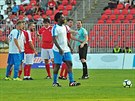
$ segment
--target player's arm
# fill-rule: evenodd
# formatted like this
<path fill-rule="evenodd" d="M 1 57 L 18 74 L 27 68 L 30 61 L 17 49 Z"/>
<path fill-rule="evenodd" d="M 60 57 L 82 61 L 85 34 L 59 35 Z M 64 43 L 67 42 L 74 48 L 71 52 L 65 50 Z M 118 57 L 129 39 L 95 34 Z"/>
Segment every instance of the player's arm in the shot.
<path fill-rule="evenodd" d="M 68 44 L 69 49 L 70 48 L 72 54 L 73 52 L 73 50 L 69 42 L 67 42 Z"/>
<path fill-rule="evenodd" d="M 30 48 L 34 51 L 36 55 L 38 54 L 34 46 L 32 41 L 29 41 Z"/>
<path fill-rule="evenodd" d="M 21 52 L 20 45 L 19 47 L 18 40 L 14 38 L 14 42 L 17 47 L 19 51 L 20 52 Z"/>
<path fill-rule="evenodd" d="M 59 45 L 56 39 L 57 39 L 57 36 L 53 36 L 53 41 L 56 46 L 59 50 L 59 52 L 62 56 L 64 52 L 63 51 Z"/>
<path fill-rule="evenodd" d="M 71 39 L 77 41 L 82 42 L 80 43 L 84 42 L 76 38 L 71 34 Z"/>
<path fill-rule="evenodd" d="M 38 54 L 35 48 L 32 40 L 30 31 L 28 31 L 28 37 L 30 48 L 34 51 L 37 56 Z"/>

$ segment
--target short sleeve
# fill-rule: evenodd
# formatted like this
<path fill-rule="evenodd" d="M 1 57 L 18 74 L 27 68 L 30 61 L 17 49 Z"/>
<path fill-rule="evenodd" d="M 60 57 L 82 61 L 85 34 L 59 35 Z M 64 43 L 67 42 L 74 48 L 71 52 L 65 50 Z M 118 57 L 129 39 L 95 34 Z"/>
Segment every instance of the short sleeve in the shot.
<path fill-rule="evenodd" d="M 57 29 L 56 25 L 54 25 L 51 31 L 53 37 L 54 36 L 58 36 L 57 30 L 56 27 Z"/>
<path fill-rule="evenodd" d="M 28 41 L 32 41 L 31 34 L 31 33 L 28 29 L 27 34 L 28 32 Z"/>
<path fill-rule="evenodd" d="M 20 33 L 19 30 L 14 29 L 12 32 L 12 35 L 13 39 L 18 39 Z"/>

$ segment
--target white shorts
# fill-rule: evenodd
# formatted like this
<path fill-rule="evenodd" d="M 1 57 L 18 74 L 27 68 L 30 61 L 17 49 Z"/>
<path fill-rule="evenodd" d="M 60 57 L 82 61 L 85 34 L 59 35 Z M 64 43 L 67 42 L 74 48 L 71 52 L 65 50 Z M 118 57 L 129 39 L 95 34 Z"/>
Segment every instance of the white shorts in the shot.
<path fill-rule="evenodd" d="M 34 62 L 34 54 L 25 54 L 24 59 L 24 63 L 27 64 L 31 64 L 31 66 Z"/>
<path fill-rule="evenodd" d="M 42 47 L 41 52 L 41 58 L 44 59 L 53 59 L 54 57 L 53 50 L 51 49 L 43 49 Z"/>

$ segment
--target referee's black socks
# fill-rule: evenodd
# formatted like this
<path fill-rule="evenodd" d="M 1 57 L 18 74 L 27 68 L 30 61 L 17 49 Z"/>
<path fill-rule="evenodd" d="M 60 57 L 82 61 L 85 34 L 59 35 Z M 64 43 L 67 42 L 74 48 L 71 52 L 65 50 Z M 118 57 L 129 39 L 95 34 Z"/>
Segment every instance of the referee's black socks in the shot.
<path fill-rule="evenodd" d="M 87 65 L 87 63 L 85 62 L 82 63 L 83 67 L 83 76 L 88 76 Z"/>

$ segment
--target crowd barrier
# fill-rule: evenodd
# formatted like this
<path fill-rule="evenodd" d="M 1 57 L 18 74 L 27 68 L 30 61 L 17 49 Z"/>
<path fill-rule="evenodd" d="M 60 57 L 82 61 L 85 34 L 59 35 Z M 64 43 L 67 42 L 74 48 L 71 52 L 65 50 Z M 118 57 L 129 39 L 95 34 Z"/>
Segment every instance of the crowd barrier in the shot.
<path fill-rule="evenodd" d="M 109 54 L 106 53 L 102 54 L 88 54 L 87 57 L 87 64 L 89 69 L 135 69 L 135 54 L 122 53 L 118 54 Z M 44 62 L 41 58 L 40 54 L 34 58 L 34 65 L 33 63 L 32 68 L 45 68 L 45 66 Z M 72 58 L 73 62 L 73 68 L 76 69 L 82 69 L 82 65 L 79 59 L 79 55 L 77 54 L 73 54 Z M 1 68 L 5 68 L 7 64 L 7 60 L 8 54 L 0 54 L 0 66 Z M 50 61 L 51 66 L 52 68 L 52 64 Z"/>

